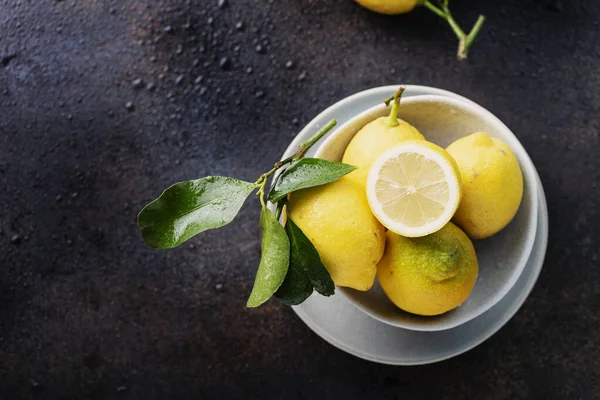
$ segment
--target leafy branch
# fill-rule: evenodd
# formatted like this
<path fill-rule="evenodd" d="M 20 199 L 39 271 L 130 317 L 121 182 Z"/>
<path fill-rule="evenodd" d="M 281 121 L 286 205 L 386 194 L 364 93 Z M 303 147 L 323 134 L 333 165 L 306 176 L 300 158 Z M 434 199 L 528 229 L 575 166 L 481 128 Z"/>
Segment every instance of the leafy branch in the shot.
<path fill-rule="evenodd" d="M 299 304 L 311 295 L 314 290 L 325 296 L 334 294 L 334 284 L 319 256 L 317 250 L 289 217 L 284 228 L 279 221 L 287 196 L 294 191 L 330 183 L 353 171 L 355 167 L 341 163 L 312 158 L 304 158 L 310 148 L 337 124 L 333 119 L 309 139 L 301 143 L 293 155 L 274 164 L 273 168 L 263 174 L 253 183 L 222 176 L 213 176 L 177 183 L 168 188 L 155 200 L 142 209 L 138 216 L 138 226 L 145 242 L 151 247 L 165 249 L 177 247 L 192 237 L 207 230 L 219 228 L 232 222 L 249 195 L 255 190 L 261 205 L 260 226 L 262 230 L 261 258 L 250 297 L 247 303 L 247 307 L 258 307 L 275 295 L 276 299 L 287 305 Z M 280 170 L 267 196 L 267 183 Z M 277 206 L 275 215 L 267 206 L 266 199 Z"/>

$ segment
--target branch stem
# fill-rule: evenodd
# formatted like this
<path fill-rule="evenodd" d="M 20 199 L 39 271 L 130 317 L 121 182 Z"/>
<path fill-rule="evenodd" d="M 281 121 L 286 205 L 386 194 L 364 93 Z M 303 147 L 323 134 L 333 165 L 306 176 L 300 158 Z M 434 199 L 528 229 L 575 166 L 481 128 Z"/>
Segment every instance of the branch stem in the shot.
<path fill-rule="evenodd" d="M 478 35 L 481 29 L 485 22 L 486 16 L 480 15 L 469 33 L 465 38 L 464 51 L 464 58 L 466 58 L 471 47 Z M 459 56 L 460 58 L 460 53 Z"/>
<path fill-rule="evenodd" d="M 443 11 L 434 5 L 429 1 L 427 0 L 423 0 L 421 4 L 436 14 L 440 17 L 444 19 L 446 18 L 446 16 Z"/>
<path fill-rule="evenodd" d="M 466 59 L 469 51 L 480 31 L 485 21 L 485 17 L 481 14 L 467 36 L 464 31 L 453 17 L 448 5 L 448 0 L 440 0 L 440 5 L 438 6 L 434 5 L 430 0 L 420 0 L 420 4 L 428 9 L 447 22 L 456 36 L 459 42 L 457 54 L 457 58 L 460 60 Z"/>
<path fill-rule="evenodd" d="M 314 144 L 330 131 L 336 126 L 337 122 L 336 120 L 331 120 L 313 136 L 300 144 L 298 150 L 294 156 L 292 156 L 292 160 L 296 161 L 304 157 L 304 156 Z"/>
<path fill-rule="evenodd" d="M 268 178 L 276 171 L 286 165 L 303 158 L 313 145 L 338 124 L 336 120 L 331 120 L 313 136 L 299 145 L 295 154 L 283 160 L 276 162 L 271 170 L 264 173 L 255 181 L 254 186 L 259 189 L 256 194 L 260 199 L 262 206 L 265 206 L 264 196 L 265 192 L 265 188 Z"/>

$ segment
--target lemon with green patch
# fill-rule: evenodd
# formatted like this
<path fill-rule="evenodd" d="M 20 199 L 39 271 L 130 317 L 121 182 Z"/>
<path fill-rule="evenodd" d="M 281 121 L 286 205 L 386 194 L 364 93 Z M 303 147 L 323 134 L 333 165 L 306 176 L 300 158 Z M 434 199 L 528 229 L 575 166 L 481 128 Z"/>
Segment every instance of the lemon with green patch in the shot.
<path fill-rule="evenodd" d="M 478 273 L 478 264 L 473 244 L 463 231 L 451 222 L 432 235 L 416 238 L 408 238 L 387 231 L 385 253 L 379 263 L 377 276 L 381 286 L 389 299 L 398 307 L 413 314 L 428 316 L 443 314 L 459 306 L 468 298 L 474 287 Z"/>

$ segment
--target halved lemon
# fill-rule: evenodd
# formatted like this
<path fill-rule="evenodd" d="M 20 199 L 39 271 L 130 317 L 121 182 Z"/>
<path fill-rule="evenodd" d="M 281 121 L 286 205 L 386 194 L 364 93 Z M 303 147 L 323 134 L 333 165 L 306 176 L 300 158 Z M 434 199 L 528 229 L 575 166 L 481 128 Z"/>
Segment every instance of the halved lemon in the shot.
<path fill-rule="evenodd" d="M 420 237 L 436 232 L 449 222 L 458 208 L 462 195 L 462 185 L 457 164 L 452 157 L 442 148 L 430 142 L 413 140 L 403 142 L 382 154 L 373 164 L 368 175 L 366 188 L 368 200 L 371 210 L 378 220 L 393 233 L 408 237 Z"/>

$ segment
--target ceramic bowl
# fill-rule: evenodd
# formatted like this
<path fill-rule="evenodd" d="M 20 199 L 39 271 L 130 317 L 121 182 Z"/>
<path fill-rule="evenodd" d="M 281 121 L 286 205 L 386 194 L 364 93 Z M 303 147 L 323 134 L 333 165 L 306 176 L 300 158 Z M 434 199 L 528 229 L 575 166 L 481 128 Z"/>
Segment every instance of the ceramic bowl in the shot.
<path fill-rule="evenodd" d="M 534 165 L 523 147 L 516 137 L 498 118 L 482 107 L 470 101 L 440 95 L 418 95 L 405 98 L 401 102 L 399 117 L 416 127 L 429 141 L 445 147 L 455 140 L 475 132 L 482 131 L 505 142 L 514 152 L 522 169 L 524 181 L 523 199 L 515 217 L 507 227 L 492 237 L 474 242 L 479 264 L 479 273 L 476 284 L 470 296 L 461 306 L 442 315 L 429 317 L 414 315 L 397 308 L 386 296 L 376 280 L 373 289 L 365 292 L 339 287 L 337 292 L 345 296 L 358 308 L 372 317 L 389 325 L 419 331 L 436 331 L 449 329 L 462 324 L 482 314 L 500 301 L 517 281 L 523 270 L 531 253 L 536 235 L 538 210 L 538 189 Z M 348 144 L 354 136 L 365 124 L 389 113 L 389 109 L 383 104 L 364 110 L 331 133 L 316 149 L 315 157 L 340 162 Z M 366 96 L 367 91 L 351 96 L 353 103 L 362 95 Z M 343 106 L 344 100 L 331 107 Z M 334 115 L 335 110 L 327 109 Z"/>

